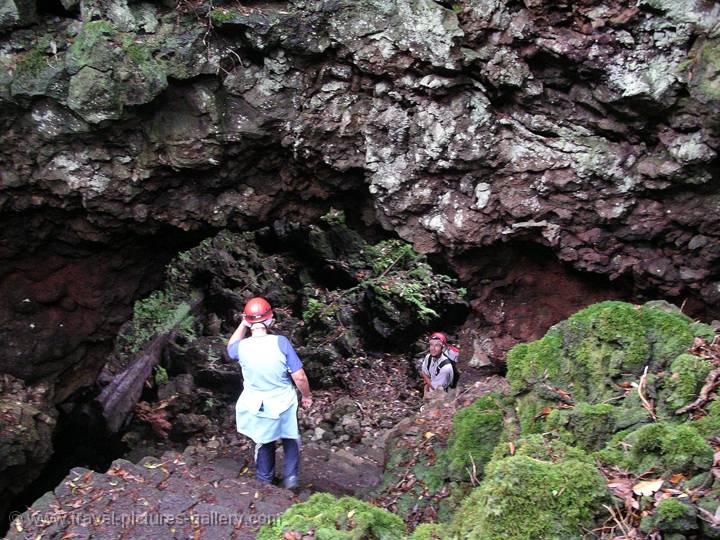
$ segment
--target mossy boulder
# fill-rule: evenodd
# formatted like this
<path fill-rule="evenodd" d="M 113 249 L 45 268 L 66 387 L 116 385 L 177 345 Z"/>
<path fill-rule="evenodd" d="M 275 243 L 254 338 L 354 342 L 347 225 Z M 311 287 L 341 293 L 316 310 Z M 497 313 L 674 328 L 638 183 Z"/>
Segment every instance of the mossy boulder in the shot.
<path fill-rule="evenodd" d="M 286 532 L 297 532 L 304 534 L 314 530 L 316 540 L 402 540 L 406 534 L 406 529 L 402 520 L 396 515 L 353 497 L 344 497 L 337 499 L 328 493 L 316 493 L 305 502 L 293 506 L 283 514 L 277 522 L 264 526 L 257 535 L 257 540 L 284 540 Z"/>
<path fill-rule="evenodd" d="M 442 540 L 448 538 L 447 526 L 443 524 L 436 524 L 421 524 L 415 529 L 409 539 L 410 540 Z"/>
<path fill-rule="evenodd" d="M 547 387 L 558 387 L 570 393 L 576 401 L 598 402 L 618 396 L 615 385 L 629 375 L 639 378 L 646 365 L 654 371 L 664 368 L 691 345 L 695 333 L 690 328 L 692 320 L 685 316 L 666 312 L 660 309 L 614 301 L 609 301 L 592 305 L 553 327 L 541 340 L 516 346 L 508 354 L 508 377 L 514 390 L 518 393 L 529 390 L 542 394 L 547 392 Z"/>
<path fill-rule="evenodd" d="M 482 477 L 484 467 L 490 460 L 494 450 L 504 432 L 504 413 L 503 409 L 506 405 L 504 397 L 497 394 L 491 394 L 479 398 L 469 406 L 461 409 L 453 416 L 453 424 L 446 451 L 438 460 L 436 468 L 446 464 L 448 477 L 454 480 L 469 480 L 469 470 L 476 469 L 478 477 Z"/>
<path fill-rule="evenodd" d="M 485 481 L 468 496 L 455 516 L 450 528 L 450 536 L 478 540 L 531 540 L 546 538 L 578 539 L 584 537 L 584 529 L 591 525 L 603 511 L 602 504 L 609 499 L 604 479 L 592 464 L 575 459 L 568 459 L 555 463 L 544 461 L 525 455 L 517 455 L 491 462 L 487 467 Z"/>
<path fill-rule="evenodd" d="M 541 340 L 515 346 L 508 355 L 508 377 L 516 398 L 516 407 L 522 433 L 540 432 L 551 429 L 564 431 L 565 438 L 590 451 L 599 450 L 618 431 L 639 426 L 653 420 L 653 416 L 643 403 L 637 388 L 644 373 L 643 397 L 654 402 L 653 412 L 660 420 L 681 421 L 674 414 L 677 409 L 695 399 L 710 369 L 710 362 L 686 353 L 696 337 L 706 338 L 714 334 L 708 325 L 696 323 L 669 304 L 649 303 L 643 306 L 635 306 L 624 302 L 610 301 L 590 306 L 550 329 Z"/>
<path fill-rule="evenodd" d="M 669 498 L 661 501 L 657 504 L 653 513 L 643 518 L 640 527 L 643 532 L 647 534 L 653 532 L 661 532 L 664 536 L 675 533 L 686 533 L 698 529 L 697 518 L 697 512 L 694 506 L 687 500 L 683 501 L 676 498 Z"/>
<path fill-rule="evenodd" d="M 675 472 L 694 473 L 709 469 L 713 462 L 713 449 L 693 426 L 685 424 L 674 424 L 667 422 L 647 424 L 631 432 L 620 432 L 599 454 L 600 459 L 608 464 L 615 465 L 634 472 L 639 473 L 654 469 L 660 474 L 670 474 Z"/>
<path fill-rule="evenodd" d="M 120 86 L 110 73 L 86 66 L 70 79 L 67 106 L 89 123 L 97 123 L 107 120 L 120 118 L 122 111 L 122 102 L 120 92 Z"/>
<path fill-rule="evenodd" d="M 592 405 L 588 403 L 583 402 L 568 410 L 555 410 L 548 416 L 547 429 L 569 432 L 568 439 L 586 451 L 600 450 L 616 431 L 616 408 L 606 403 Z"/>
<path fill-rule="evenodd" d="M 706 408 L 707 415 L 689 423 L 704 437 L 707 438 L 720 436 L 720 401 L 714 400 Z"/>

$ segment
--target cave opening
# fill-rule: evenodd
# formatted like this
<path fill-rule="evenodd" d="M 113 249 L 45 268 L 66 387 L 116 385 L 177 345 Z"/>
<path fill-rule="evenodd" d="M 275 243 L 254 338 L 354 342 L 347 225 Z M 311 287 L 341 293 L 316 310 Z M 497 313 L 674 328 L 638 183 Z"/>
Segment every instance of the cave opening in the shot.
<path fill-rule="evenodd" d="M 38 15 L 49 15 L 61 17 L 73 17 L 76 10 L 71 7 L 67 9 L 60 0 L 38 0 L 36 4 Z M 74 6 L 78 9 L 79 3 Z"/>

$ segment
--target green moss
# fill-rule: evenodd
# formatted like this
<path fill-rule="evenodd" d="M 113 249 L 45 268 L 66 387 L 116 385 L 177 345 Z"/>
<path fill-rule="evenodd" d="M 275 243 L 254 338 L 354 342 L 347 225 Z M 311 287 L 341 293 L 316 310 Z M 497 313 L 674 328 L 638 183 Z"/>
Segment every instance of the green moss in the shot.
<path fill-rule="evenodd" d="M 447 538 L 446 526 L 438 524 L 422 524 L 418 526 L 408 540 L 443 540 Z"/>
<path fill-rule="evenodd" d="M 683 516 L 687 507 L 687 505 L 674 498 L 669 498 L 661 501 L 656 507 L 656 511 L 661 519 L 671 521 Z"/>
<path fill-rule="evenodd" d="M 519 438 L 514 442 L 514 455 L 531 457 L 538 460 L 551 462 L 555 463 L 564 460 L 568 459 L 592 463 L 593 459 L 589 454 L 556 438 L 549 434 L 534 434 Z M 510 456 L 510 446 L 507 444 L 497 445 L 493 454 L 493 462 Z"/>
<path fill-rule="evenodd" d="M 545 428 L 546 430 L 559 429 L 563 430 L 569 434 L 568 441 L 587 451 L 600 450 L 616 431 L 615 418 L 616 408 L 608 404 L 599 404 L 593 405 L 583 402 L 570 409 L 556 411 L 555 414 L 549 416 Z"/>
<path fill-rule="evenodd" d="M 96 20 L 83 23 L 82 29 L 68 49 L 66 61 L 72 73 L 87 65 L 99 69 L 106 70 L 113 65 L 114 53 L 110 44 L 117 35 L 117 31 L 110 21 L 103 20 Z"/>
<path fill-rule="evenodd" d="M 508 354 L 507 363 L 507 377 L 514 392 L 518 393 L 529 388 L 542 378 L 556 378 L 559 373 L 563 354 L 562 349 L 562 338 L 560 332 L 554 327 L 540 340 L 527 344 L 516 345 Z"/>
<path fill-rule="evenodd" d="M 689 473 L 698 472 L 711 467 L 713 458 L 713 450 L 693 426 L 682 424 L 678 425 L 665 422 L 660 422 L 643 426 L 621 438 L 616 436 L 604 451 L 597 454 L 606 464 L 615 464 L 637 473 L 644 472 L 652 468 L 668 473 L 680 472 Z"/>
<path fill-rule="evenodd" d="M 133 39 L 129 36 L 123 39 L 122 44 L 122 49 L 126 59 L 148 79 L 152 79 L 158 77 L 164 81 L 165 79 L 165 67 L 164 62 L 158 60 L 153 56 L 151 47 L 144 43 Z"/>
<path fill-rule="evenodd" d="M 563 341 L 564 349 L 572 360 L 565 380 L 575 383 L 575 397 L 579 400 L 597 400 L 612 397 L 613 392 L 607 381 L 624 373 L 640 373 L 647 362 L 650 351 L 650 346 L 646 337 L 646 330 L 641 311 L 628 303 L 610 301 L 592 305 L 572 316 L 563 327 Z"/>
<path fill-rule="evenodd" d="M 478 398 L 473 404 L 458 411 L 453 418 L 453 424 L 446 452 L 448 464 L 448 468 L 451 478 L 462 480 L 468 480 L 468 470 L 472 470 L 473 462 L 480 477 L 485 464 L 490 460 L 494 449 L 503 432 L 503 423 L 504 417 L 502 405 L 502 396 L 496 395 L 489 395 Z"/>
<path fill-rule="evenodd" d="M 689 329 L 694 337 L 698 337 L 706 341 L 711 342 L 715 338 L 716 334 L 715 330 L 709 325 L 698 322 L 690 324 Z"/>
<path fill-rule="evenodd" d="M 583 439 L 584 448 L 597 449 L 617 430 L 647 421 L 649 415 L 642 405 L 636 392 L 626 390 L 630 383 L 637 384 L 645 369 L 649 368 L 644 395 L 656 401 L 662 373 L 670 371 L 672 362 L 691 345 L 696 332 L 706 333 L 705 329 L 692 328 L 692 321 L 671 305 L 650 303 L 641 307 L 622 302 L 610 301 L 591 305 L 550 329 L 542 339 L 528 344 L 517 345 L 508 354 L 508 379 L 515 394 L 528 394 L 518 399 L 517 406 L 522 434 L 543 431 L 547 406 L 555 410 L 560 403 L 587 403 L 572 414 L 568 413 L 553 417 L 569 432 Z M 685 374 L 677 388 L 665 382 L 663 397 L 670 397 L 673 402 L 670 406 L 660 399 L 656 411 L 664 420 L 672 415 L 674 404 L 686 398 L 691 376 L 681 361 L 676 367 Z M 601 402 L 615 408 L 586 409 Z M 603 430 L 591 441 L 591 435 L 598 426 Z"/>
<path fill-rule="evenodd" d="M 679 355 L 686 352 L 693 342 L 693 333 L 690 329 L 691 320 L 687 316 L 669 313 L 656 309 L 643 307 L 641 311 L 647 332 L 647 339 L 651 346 L 652 363 L 657 366 L 667 366 Z"/>
<path fill-rule="evenodd" d="M 707 359 L 689 354 L 681 354 L 672 362 L 670 369 L 672 373 L 666 379 L 664 383 L 664 396 L 663 400 L 672 412 L 693 401 L 697 396 L 704 383 L 707 376 L 712 368 L 711 362 Z"/>
<path fill-rule="evenodd" d="M 312 530 L 318 540 L 362 540 L 366 539 L 393 540 L 400 540 L 405 537 L 405 526 L 401 519 L 396 515 L 352 497 L 344 497 L 337 499 L 328 493 L 316 493 L 305 502 L 290 507 L 277 522 L 264 526 L 257 535 L 257 540 L 283 540 L 286 531 L 305 533 Z"/>
<path fill-rule="evenodd" d="M 583 528 L 591 528 L 602 509 L 601 505 L 608 498 L 604 479 L 592 464 L 571 459 L 555 464 L 542 461 L 523 455 L 518 455 L 489 463 L 484 482 L 468 496 L 452 522 L 450 533 L 475 540 L 535 540 L 541 538 L 555 538 L 572 539 L 583 537 Z"/>
<path fill-rule="evenodd" d="M 49 67 L 48 58 L 44 51 L 39 47 L 25 53 L 17 65 L 14 72 L 14 78 L 33 78 Z"/>
<path fill-rule="evenodd" d="M 712 401 L 707 408 L 707 415 L 690 423 L 702 436 L 707 438 L 720 436 L 720 400 L 716 400 Z"/>
<path fill-rule="evenodd" d="M 696 511 L 691 505 L 676 498 L 667 498 L 659 502 L 655 508 L 655 512 L 645 517 L 641 522 L 641 531 L 648 533 L 654 530 L 660 531 L 666 535 L 673 533 L 688 532 L 697 529 Z"/>
<path fill-rule="evenodd" d="M 223 9 L 214 9 L 210 12 L 209 16 L 212 22 L 212 23 L 220 25 L 231 21 L 235 19 L 239 15 L 236 11 Z"/>
<path fill-rule="evenodd" d="M 720 99 L 720 40 L 709 40 L 703 43 L 699 58 L 700 66 L 700 72 L 696 88 L 707 97 L 714 100 Z"/>

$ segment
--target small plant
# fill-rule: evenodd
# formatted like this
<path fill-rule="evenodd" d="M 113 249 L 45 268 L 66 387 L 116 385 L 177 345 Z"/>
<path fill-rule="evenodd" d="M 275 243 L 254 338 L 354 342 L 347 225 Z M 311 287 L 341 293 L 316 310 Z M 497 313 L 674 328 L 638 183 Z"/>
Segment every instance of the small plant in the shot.
<path fill-rule="evenodd" d="M 206 411 L 211 411 L 216 408 L 219 404 L 219 402 L 213 398 L 211 397 L 207 398 L 204 402 L 204 407 Z"/>
<path fill-rule="evenodd" d="M 191 313 L 189 303 L 174 301 L 171 293 L 167 293 L 163 291 L 155 291 L 147 298 L 136 302 L 133 309 L 133 316 L 130 328 L 125 334 L 121 335 L 121 348 L 132 354 L 137 353 L 145 343 L 155 335 L 165 333 L 177 328 L 178 334 L 190 341 L 196 339 L 194 328 L 194 318 Z"/>
<path fill-rule="evenodd" d="M 331 207 L 327 213 L 320 218 L 324 222 L 331 225 L 346 225 L 346 218 L 345 214 L 343 210 L 338 210 Z"/>
<path fill-rule="evenodd" d="M 169 377 L 166 369 L 159 365 L 154 367 L 154 379 L 156 386 L 160 386 L 168 383 Z"/>
<path fill-rule="evenodd" d="M 322 302 L 314 298 L 309 298 L 307 304 L 307 309 L 303 311 L 303 319 L 306 323 L 317 317 L 321 317 L 323 313 L 327 310 L 329 306 Z"/>

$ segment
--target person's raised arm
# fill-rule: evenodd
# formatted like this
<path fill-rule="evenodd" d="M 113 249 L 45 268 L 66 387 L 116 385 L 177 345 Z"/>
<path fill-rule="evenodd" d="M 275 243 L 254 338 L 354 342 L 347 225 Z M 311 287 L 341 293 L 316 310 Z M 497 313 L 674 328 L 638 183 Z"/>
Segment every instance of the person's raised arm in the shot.
<path fill-rule="evenodd" d="M 247 323 L 243 318 L 241 322 L 232 335 L 228 341 L 227 346 L 228 354 L 234 358 L 233 354 L 231 352 L 231 346 L 235 343 L 247 337 L 247 332 L 249 331 L 249 327 Z"/>

